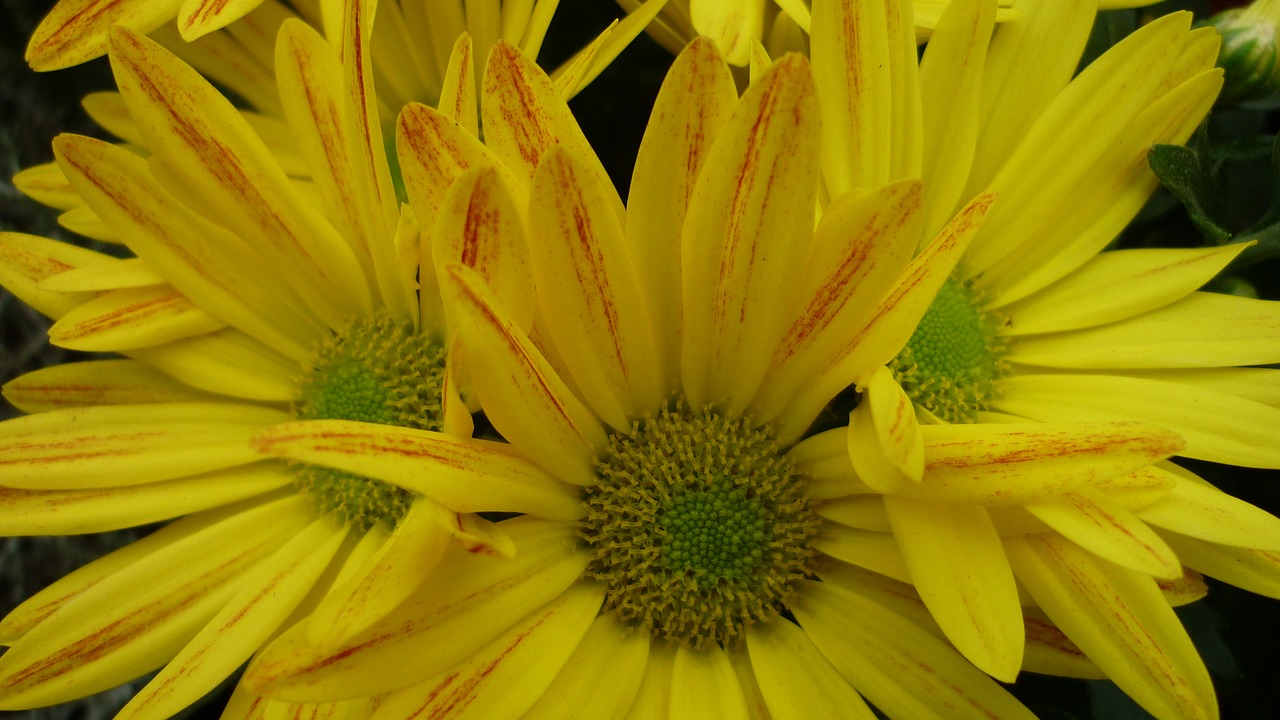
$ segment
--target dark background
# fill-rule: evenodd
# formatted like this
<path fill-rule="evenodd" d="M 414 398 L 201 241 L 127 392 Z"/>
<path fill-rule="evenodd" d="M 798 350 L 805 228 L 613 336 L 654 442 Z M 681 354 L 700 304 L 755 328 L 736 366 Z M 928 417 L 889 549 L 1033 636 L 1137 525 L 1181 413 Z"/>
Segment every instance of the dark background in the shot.
<path fill-rule="evenodd" d="M 21 60 L 27 37 L 53 0 L 0 0 L 0 229 L 73 239 L 56 225 L 56 213 L 20 195 L 7 180 L 18 170 L 53 158 L 48 141 L 59 132 L 99 134 L 79 107 L 79 98 L 90 91 L 113 87 L 105 60 L 54 73 L 36 74 Z M 1246 720 L 1280 718 L 1280 603 L 1212 582 L 1209 598 L 1179 611 L 1213 674 L 1224 718 Z M 671 56 L 643 36 L 572 104 L 582 126 L 625 197 L 634 156 L 657 89 Z M 138 531 L 66 538 L 0 538 L 0 614 L 75 567 L 137 537 Z M 1149 717 L 1108 682 L 1082 682 L 1024 674 L 1012 690 L 1044 720 L 1135 720 Z M 45 319 L 0 289 L 0 383 L 33 369 L 75 358 L 77 354 L 50 346 L 44 341 Z M 1268 157 L 1259 151 L 1239 151 L 1221 165 L 1220 179 L 1230 200 L 1224 212 L 1233 233 L 1246 230 L 1277 196 L 1277 180 Z M 620 14 L 611 0 L 563 0 L 540 62 L 554 66 Z M 1159 193 L 1117 246 L 1206 244 L 1180 204 L 1167 193 Z M 1215 110 L 1209 136 L 1217 146 L 1266 147 L 1276 130 L 1276 112 L 1266 105 Z M 1197 464 L 1193 468 L 1228 492 L 1275 512 L 1280 509 L 1280 473 Z M 59 707 L 0 715 L 6 719 L 91 720 L 111 717 L 140 683 Z M 1280 265 L 1273 259 L 1232 271 L 1220 289 L 1247 287 L 1266 299 L 1280 299 Z M 1117 11 L 1101 16 L 1089 54 L 1096 55 L 1135 27 L 1141 11 Z M 229 692 L 229 682 L 187 712 L 187 716 L 216 718 Z M 1187 7 L 1205 18 L 1209 5 L 1202 0 L 1160 3 L 1150 14 Z M 0 404 L 0 419 L 16 413 L 8 404 Z"/>

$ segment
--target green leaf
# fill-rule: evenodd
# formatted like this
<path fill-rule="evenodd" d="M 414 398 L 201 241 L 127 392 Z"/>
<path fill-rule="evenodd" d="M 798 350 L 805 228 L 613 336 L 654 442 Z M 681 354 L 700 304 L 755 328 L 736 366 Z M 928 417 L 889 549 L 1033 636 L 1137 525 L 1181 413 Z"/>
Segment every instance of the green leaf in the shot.
<path fill-rule="evenodd" d="M 1208 164 L 1191 148 L 1173 145 L 1154 145 L 1148 153 L 1148 163 L 1161 182 L 1185 207 L 1190 218 L 1205 238 L 1217 245 L 1231 239 L 1231 233 L 1222 226 L 1217 219 L 1221 216 L 1224 200 Z"/>

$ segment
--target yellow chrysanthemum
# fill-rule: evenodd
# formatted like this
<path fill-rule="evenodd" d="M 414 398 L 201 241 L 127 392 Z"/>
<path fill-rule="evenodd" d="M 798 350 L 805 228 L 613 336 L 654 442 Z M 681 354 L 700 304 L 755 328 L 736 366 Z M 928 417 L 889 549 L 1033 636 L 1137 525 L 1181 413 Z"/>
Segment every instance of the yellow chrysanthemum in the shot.
<path fill-rule="evenodd" d="M 921 207 L 919 182 L 900 182 L 866 194 L 858 207 L 814 221 L 818 182 L 818 111 L 807 61 L 786 57 L 738 99 L 731 72 L 709 41 L 699 40 L 678 58 L 660 93 L 639 155 L 626 209 L 548 79 L 514 51 L 497 52 L 489 64 L 485 114 L 509 119 L 481 142 L 425 110 L 401 116 L 401 143 L 423 137 L 448 150 L 440 161 L 405 173 L 416 211 L 425 214 L 413 187 L 443 187 L 437 168 L 496 165 L 528 210 L 528 225 L 494 225 L 515 244 L 527 231 L 537 307 L 514 291 L 513 277 L 486 282 L 472 270 L 453 263 L 442 277 L 473 388 L 488 417 L 517 453 L 582 499 L 576 519 L 562 522 L 534 514 L 498 523 L 516 545 L 511 560 L 450 551 L 439 570 L 449 585 L 416 594 L 381 622 L 339 644 L 315 643 L 304 626 L 286 633 L 249 665 L 246 683 L 269 696 L 320 701 L 379 694 L 379 715 L 390 718 L 441 715 L 494 718 L 711 717 L 873 717 L 862 696 L 894 718 L 1031 717 L 1027 711 L 943 642 L 909 587 L 818 554 L 826 528 L 820 512 L 830 490 L 808 466 L 823 447 L 796 441 L 821 408 L 784 405 L 763 422 L 757 405 L 763 389 L 782 376 L 822 380 L 831 367 L 880 367 L 904 342 L 933 292 L 946 278 L 991 204 L 980 197 L 913 260 Z M 1111 478 L 1160 460 L 1179 448 L 1178 438 L 1149 425 L 1055 429 L 1085 438 L 1072 449 L 1043 444 L 1028 459 L 1061 459 L 1088 477 Z M 346 468 L 399 463 L 393 451 L 350 459 L 378 430 L 353 423 L 332 421 L 268 429 L 262 445 L 295 460 Z M 974 483 L 998 483 L 1007 467 L 990 461 L 1005 445 L 977 442 L 957 453 L 956 472 Z M 1072 645 L 1043 623 L 1027 658 L 1039 670 L 1080 662 Z M 882 256 L 849 247 L 848 237 L 892 237 Z M 849 348 L 841 341 L 851 322 L 879 340 Z"/>
<path fill-rule="evenodd" d="M 865 203 L 865 188 L 922 176 L 920 226 L 906 231 L 927 251 L 932 234 L 975 197 L 999 196 L 950 277 L 937 285 L 927 311 L 903 351 L 888 366 L 859 377 L 862 397 L 848 427 L 807 441 L 828 450 L 812 473 L 837 486 L 843 476 L 848 497 L 818 510 L 833 524 L 822 550 L 913 584 L 949 639 L 983 670 L 1010 681 L 1024 664 L 1024 603 L 1061 628 L 1099 669 L 1158 717 L 1215 717 L 1216 706 L 1208 674 L 1156 581 L 1182 578 L 1186 567 L 1271 595 L 1280 590 L 1280 522 L 1171 464 L 1095 477 L 1043 456 L 1029 472 L 1023 455 L 1058 448 L 1069 456 L 1082 442 L 1151 457 L 1153 445 L 1190 457 L 1261 467 L 1280 467 L 1280 451 L 1273 442 L 1280 371 L 1236 366 L 1280 361 L 1280 304 L 1195 292 L 1242 248 L 1100 252 L 1139 209 L 1157 184 L 1144 159 L 1152 143 L 1183 143 L 1207 112 L 1221 84 L 1215 33 L 1191 29 L 1186 12 L 1153 21 L 1071 79 L 1094 13 L 1072 3 L 1024 3 L 1020 19 L 993 31 L 996 7 L 990 0 L 955 0 L 943 15 L 921 60 L 892 8 L 900 3 L 850 3 L 816 0 L 812 52 L 824 133 L 825 218 Z M 952 479 L 953 454 L 980 441 L 999 449 L 989 461 L 1008 465 L 1007 476 L 989 484 Z M 1067 432 L 1027 424 L 1028 420 L 1063 422 L 1140 421 L 1175 431 L 1105 440 L 1109 432 L 1088 426 Z M 824 402 L 832 389 L 809 379 L 773 385 L 762 408 Z M 881 238 L 865 235 L 854 244 L 869 256 L 884 255 Z M 849 345 L 866 344 L 866 332 L 850 329 Z"/>
<path fill-rule="evenodd" d="M 812 0 L 672 0 L 664 8 L 649 30 L 660 43 L 675 53 L 692 38 L 699 35 L 711 37 L 733 65 L 745 66 L 749 63 L 753 43 L 761 43 L 773 54 L 807 49 L 807 39 L 812 23 Z M 922 43 L 928 39 L 951 0 L 912 0 L 912 14 L 917 40 Z M 1094 10 L 1138 7 L 1152 4 L 1159 0 L 1091 0 L 1077 5 Z M 997 21 L 1001 22 L 1018 17 L 1020 8 L 1016 0 L 1000 0 Z M 617 0 L 620 6 L 633 11 L 641 5 L 640 0 Z"/>
<path fill-rule="evenodd" d="M 112 31 L 110 56 L 122 97 L 151 158 L 87 137 L 62 136 L 54 146 L 70 188 L 137 257 L 118 259 L 41 237 L 0 233 L 0 281 L 17 296 L 57 320 L 49 336 L 67 348 L 120 352 L 130 359 L 85 361 L 39 370 L 6 384 L 5 396 L 32 415 L 0 423 L 0 522 L 5 534 L 89 533 L 185 516 L 145 538 L 80 569 L 31 598 L 0 622 L 0 709 L 30 708 L 79 697 L 161 669 L 119 717 L 169 717 L 221 682 L 281 629 L 312 613 L 315 637 L 332 642 L 361 630 L 424 583 L 452 538 L 469 552 L 510 554 L 511 541 L 471 510 L 546 512 L 569 520 L 580 513 L 576 495 L 512 455 L 508 445 L 471 438 L 471 418 L 453 383 L 462 366 L 449 348 L 444 306 L 430 283 L 419 293 L 416 277 L 434 277 L 433 260 L 501 268 L 493 246 L 471 228 L 465 197 L 454 199 L 430 219 L 450 229 L 435 243 L 396 201 L 372 96 L 361 3 L 355 3 L 344 33 L 345 67 L 331 44 L 300 21 L 283 24 L 276 62 L 285 112 L 307 180 L 291 177 L 244 117 L 196 72 L 152 41 L 124 28 Z M 375 479 L 378 474 L 267 460 L 253 447 L 252 436 L 280 422 L 331 418 L 365 422 L 397 449 L 409 475 Z M 454 64 L 469 65 L 468 42 L 459 43 Z M 463 98 L 475 89 L 468 76 L 451 94 Z M 522 262 L 518 247 L 500 254 L 503 262 Z M 473 192 L 490 187 L 478 177 Z"/>

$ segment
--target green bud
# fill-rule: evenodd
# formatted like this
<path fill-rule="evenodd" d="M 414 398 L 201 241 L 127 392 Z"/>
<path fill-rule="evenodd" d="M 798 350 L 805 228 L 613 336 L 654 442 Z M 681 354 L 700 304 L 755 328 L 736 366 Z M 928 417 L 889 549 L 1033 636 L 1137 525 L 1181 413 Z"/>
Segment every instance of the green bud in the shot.
<path fill-rule="evenodd" d="M 1280 0 L 1258 0 L 1246 8 L 1227 10 L 1212 17 L 1206 22 L 1221 34 L 1222 40 L 1217 64 L 1225 71 L 1225 81 L 1220 100 L 1224 102 L 1244 102 L 1263 99 L 1280 89 Z"/>

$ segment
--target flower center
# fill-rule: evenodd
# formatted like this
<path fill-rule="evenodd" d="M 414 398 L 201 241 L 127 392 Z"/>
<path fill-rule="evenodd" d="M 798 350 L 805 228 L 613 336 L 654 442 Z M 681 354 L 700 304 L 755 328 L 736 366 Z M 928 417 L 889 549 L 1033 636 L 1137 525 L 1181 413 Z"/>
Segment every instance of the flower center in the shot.
<path fill-rule="evenodd" d="M 346 329 L 323 342 L 305 368 L 293 412 L 296 419 L 343 419 L 438 431 L 443 427 L 442 392 L 445 363 L 445 347 L 417 333 L 412 322 L 382 315 L 354 320 Z M 319 514 L 333 513 L 347 524 L 365 530 L 380 522 L 393 527 L 410 506 L 414 494 L 396 486 L 346 471 L 299 463 L 295 465 L 297 486 L 312 498 Z"/>
<path fill-rule="evenodd" d="M 635 423 L 629 433 L 613 433 L 606 455 L 597 463 L 598 484 L 583 490 L 588 516 L 579 523 L 579 534 L 593 554 L 586 575 L 606 583 L 605 608 L 663 638 L 702 648 L 740 636 L 746 626 L 782 613 L 795 581 L 812 575 L 813 551 L 810 544 L 819 525 L 791 465 L 767 431 L 753 428 L 743 419 L 727 419 L 709 408 L 694 410 L 678 405 Z"/>
<path fill-rule="evenodd" d="M 911 399 L 944 421 L 951 423 L 975 422 L 979 411 L 984 410 L 995 395 L 995 382 L 1008 371 L 1003 359 L 1005 343 L 997 334 L 1001 319 L 993 313 L 981 309 L 980 299 L 971 287 L 953 278 L 946 281 L 903 350 L 889 365 L 896 379 Z"/>

